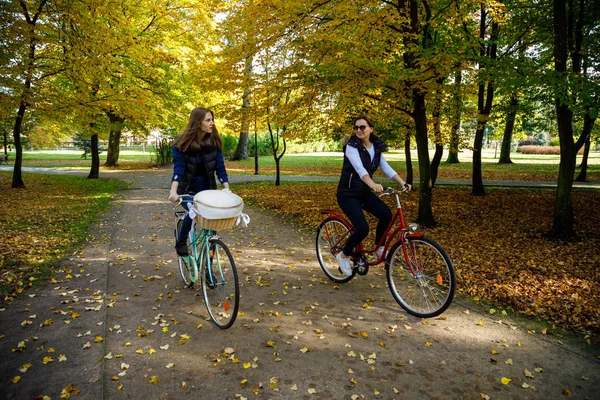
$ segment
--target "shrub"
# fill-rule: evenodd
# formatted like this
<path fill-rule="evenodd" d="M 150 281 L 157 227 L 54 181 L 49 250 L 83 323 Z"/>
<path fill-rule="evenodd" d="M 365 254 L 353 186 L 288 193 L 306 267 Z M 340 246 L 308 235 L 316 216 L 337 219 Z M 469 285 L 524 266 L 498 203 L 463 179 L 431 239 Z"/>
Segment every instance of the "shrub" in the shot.
<path fill-rule="evenodd" d="M 520 152 L 523 154 L 541 154 L 556 155 L 560 154 L 560 146 L 539 146 L 527 145 L 525 146 L 520 146 L 518 150 Z M 583 148 L 579 152 L 580 155 L 583 151 Z"/>
<path fill-rule="evenodd" d="M 238 138 L 235 137 L 231 135 L 228 135 L 224 134 L 226 135 L 221 135 L 221 138 L 223 142 L 223 146 L 222 150 L 223 154 L 225 157 L 229 157 L 233 155 L 237 148 L 238 142 Z"/>
<path fill-rule="evenodd" d="M 154 163 L 159 166 L 164 166 L 170 164 L 172 161 L 172 154 L 173 138 L 163 138 L 161 139 L 156 139 L 156 144 L 154 148 L 154 153 L 151 158 Z"/>
<path fill-rule="evenodd" d="M 556 137 L 549 140 L 548 145 L 551 146 L 559 146 L 560 144 L 560 139 L 557 137 Z"/>

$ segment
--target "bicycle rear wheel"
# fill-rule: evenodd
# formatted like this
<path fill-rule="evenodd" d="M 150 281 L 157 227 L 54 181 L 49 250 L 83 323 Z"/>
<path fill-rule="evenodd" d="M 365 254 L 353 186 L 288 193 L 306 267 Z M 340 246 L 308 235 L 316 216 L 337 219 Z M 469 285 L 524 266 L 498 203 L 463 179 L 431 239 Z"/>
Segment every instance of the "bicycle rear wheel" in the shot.
<path fill-rule="evenodd" d="M 456 284 L 454 268 L 450 259 L 443 247 L 432 239 L 425 237 L 409 237 L 406 245 L 412 269 L 407 265 L 403 252 L 402 243 L 397 243 L 392 249 L 386 260 L 387 279 L 391 291 L 396 301 L 409 313 L 417 317 L 428 318 L 438 316 L 448 308 L 454 296 Z"/>
<path fill-rule="evenodd" d="M 221 329 L 229 328 L 234 322 L 237 316 L 239 305 L 239 286 L 237 273 L 235 263 L 227 246 L 219 239 L 211 239 L 208 244 L 208 256 L 204 247 L 201 273 L 202 277 L 202 290 L 206 306 L 209 314 L 214 323 Z"/>
<path fill-rule="evenodd" d="M 345 276 L 339 268 L 336 256 L 343 248 L 350 234 L 348 226 L 340 220 L 335 218 L 326 218 L 320 225 L 317 230 L 316 241 L 316 252 L 319 263 L 324 273 L 333 281 L 339 283 L 349 282 L 355 275 L 354 270 L 351 276 Z"/>
<path fill-rule="evenodd" d="M 196 270 L 194 257 L 192 256 L 193 252 L 192 246 L 188 242 L 188 256 L 183 257 L 178 255 L 178 262 L 180 274 L 182 278 L 184 284 L 187 288 L 191 288 L 196 280 Z M 174 232 L 175 241 L 177 241 L 178 235 L 181 229 L 182 220 L 178 218 Z"/>

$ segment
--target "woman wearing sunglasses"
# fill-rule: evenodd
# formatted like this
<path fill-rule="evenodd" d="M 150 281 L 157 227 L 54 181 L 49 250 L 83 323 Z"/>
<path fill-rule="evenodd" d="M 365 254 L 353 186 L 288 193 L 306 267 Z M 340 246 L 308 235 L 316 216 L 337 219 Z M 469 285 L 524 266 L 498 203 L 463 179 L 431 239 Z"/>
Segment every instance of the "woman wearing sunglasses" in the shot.
<path fill-rule="evenodd" d="M 376 244 L 381 239 L 392 218 L 392 213 L 389 207 L 375 194 L 383 192 L 383 186 L 373 181 L 372 177 L 379 166 L 383 173 L 392 180 L 406 187 L 410 190 L 411 186 L 406 183 L 389 165 L 382 154 L 387 148 L 384 142 L 373 134 L 374 126 L 371 120 L 365 116 L 360 116 L 355 118 L 353 123 L 354 133 L 343 147 L 344 157 L 341 175 L 337 191 L 337 202 L 354 227 L 354 231 L 350 236 L 343 249 L 336 257 L 342 272 L 347 276 L 352 275 L 350 256 L 354 247 L 358 245 L 369 234 L 369 226 L 363 211 L 367 211 L 378 219 L 376 231 Z M 382 246 L 376 251 L 379 257 L 383 251 Z"/>

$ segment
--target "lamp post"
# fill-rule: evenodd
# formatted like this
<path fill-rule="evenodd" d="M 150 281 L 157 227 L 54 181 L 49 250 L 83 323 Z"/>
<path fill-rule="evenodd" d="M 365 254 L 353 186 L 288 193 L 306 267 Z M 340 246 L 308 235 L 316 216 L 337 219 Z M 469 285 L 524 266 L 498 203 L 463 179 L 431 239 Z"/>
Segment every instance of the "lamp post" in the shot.
<path fill-rule="evenodd" d="M 256 120 L 256 116 L 255 118 L 255 133 L 254 137 L 255 145 L 254 150 L 255 150 L 254 154 L 255 162 L 255 168 L 254 175 L 258 175 L 259 174 L 258 169 L 258 157 L 257 138 L 257 133 Z"/>

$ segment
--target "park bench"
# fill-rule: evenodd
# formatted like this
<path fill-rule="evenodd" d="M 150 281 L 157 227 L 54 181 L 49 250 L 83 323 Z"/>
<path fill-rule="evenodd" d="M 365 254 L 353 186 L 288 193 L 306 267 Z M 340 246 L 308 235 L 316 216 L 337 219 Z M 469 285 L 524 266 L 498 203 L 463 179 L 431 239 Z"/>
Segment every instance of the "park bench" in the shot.
<path fill-rule="evenodd" d="M 8 164 L 8 155 L 2 154 L 0 154 L 0 164 L 4 163 Z"/>

